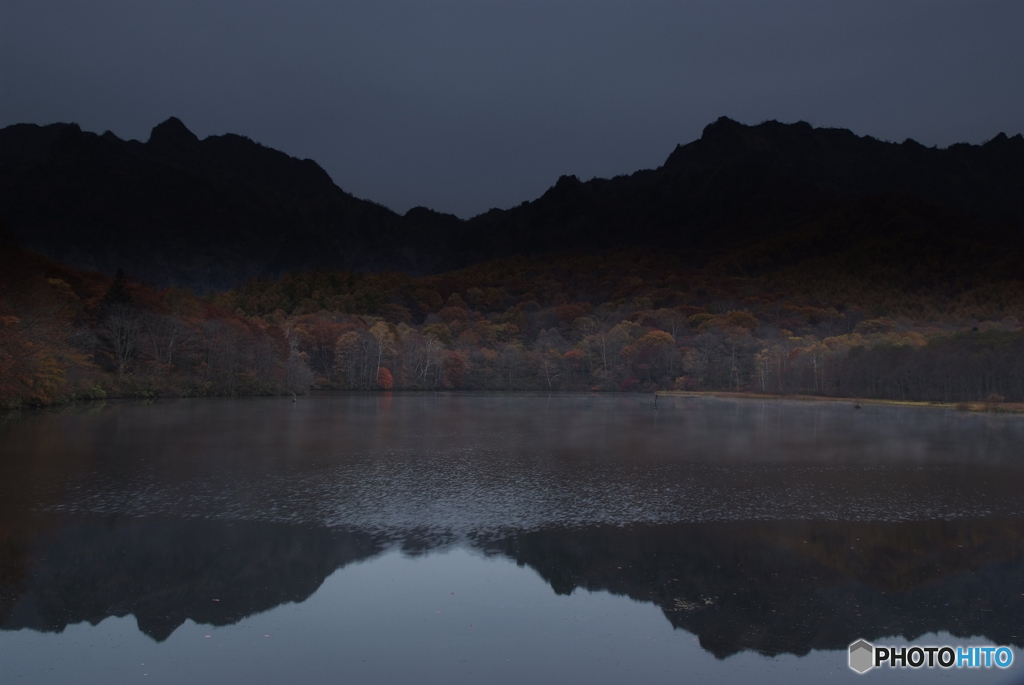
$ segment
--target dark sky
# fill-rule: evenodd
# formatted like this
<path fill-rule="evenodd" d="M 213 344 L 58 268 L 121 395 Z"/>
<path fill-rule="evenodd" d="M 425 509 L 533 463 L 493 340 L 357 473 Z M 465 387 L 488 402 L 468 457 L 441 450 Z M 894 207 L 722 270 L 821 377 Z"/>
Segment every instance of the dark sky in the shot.
<path fill-rule="evenodd" d="M 325 1 L 239 2 L 231 0 L 0 0 L 0 123 L 74 121 L 89 130 L 145 140 L 153 125 L 175 114 L 200 136 L 234 131 L 293 155 L 317 160 L 343 189 L 402 211 L 419 204 L 465 216 L 537 197 L 561 175 L 609 176 L 659 165 L 675 145 L 698 138 L 704 125 L 723 114 L 748 124 L 773 119 L 842 127 L 892 141 L 913 138 L 928 145 L 986 141 L 998 132 L 1024 133 L 1024 1 L 875 1 L 541 2 Z"/>

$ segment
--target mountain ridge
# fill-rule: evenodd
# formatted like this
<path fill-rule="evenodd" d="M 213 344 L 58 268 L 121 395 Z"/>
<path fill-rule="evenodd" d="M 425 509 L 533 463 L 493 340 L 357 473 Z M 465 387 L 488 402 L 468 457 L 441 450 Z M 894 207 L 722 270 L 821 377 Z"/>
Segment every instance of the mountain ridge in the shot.
<path fill-rule="evenodd" d="M 19 245 L 78 266 L 112 273 L 120 266 L 148 281 L 214 289 L 234 286 L 246 279 L 314 269 L 393 270 L 419 274 L 438 273 L 509 255 L 641 248 L 676 251 L 691 264 L 704 265 L 729 254 L 791 234 L 795 227 L 817 226 L 824 237 L 818 250 L 823 255 L 839 250 L 852 238 L 849 230 L 834 228 L 835 217 L 856 213 L 863 202 L 885 200 L 891 205 L 872 225 L 908 235 L 932 224 L 937 213 L 948 217 L 940 230 L 1009 252 L 1021 249 L 1024 220 L 1024 136 L 999 134 L 983 144 L 929 148 L 910 140 L 894 144 L 848 131 L 769 121 L 751 127 L 723 117 L 708 125 L 697 140 L 675 147 L 661 166 L 607 179 L 563 176 L 541 196 L 507 209 L 493 209 L 466 220 L 419 206 L 401 214 L 343 191 L 315 161 L 291 156 L 232 133 L 200 139 L 174 116 L 155 127 L 146 143 L 84 132 L 77 124 L 17 124 L 0 130 L 0 218 Z"/>

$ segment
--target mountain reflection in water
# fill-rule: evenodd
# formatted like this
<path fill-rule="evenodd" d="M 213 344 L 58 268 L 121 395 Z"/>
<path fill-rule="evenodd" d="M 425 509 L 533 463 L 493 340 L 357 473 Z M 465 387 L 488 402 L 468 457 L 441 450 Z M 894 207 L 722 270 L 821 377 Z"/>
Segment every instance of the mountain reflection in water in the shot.
<path fill-rule="evenodd" d="M 912 639 L 925 633 L 948 632 L 956 636 L 984 635 L 998 644 L 1024 644 L 1024 524 L 1020 521 L 943 522 L 859 524 L 797 522 L 679 524 L 544 530 L 459 542 L 485 554 L 503 556 L 534 569 L 560 595 L 576 590 L 606 591 L 657 605 L 673 625 L 699 636 L 701 645 L 720 658 L 748 649 L 769 655 L 844 648 L 857 636 L 869 639 L 897 635 Z M 277 525 L 199 521 L 174 523 L 128 519 L 70 525 L 4 541 L 1 628 L 60 631 L 70 624 L 133 614 L 141 631 L 162 641 L 187 619 L 216 626 L 227 625 L 286 602 L 303 602 L 336 570 L 352 562 L 369 559 L 396 545 L 415 555 L 450 546 L 452 541 L 413 534 L 391 538 L 353 531 Z"/>
<path fill-rule="evenodd" d="M 697 636 L 702 647 L 721 659 L 747 649 L 770 655 L 844 649 L 853 640 L 945 632 L 1024 647 L 1024 541 L 1019 454 L 1024 420 L 918 410 L 707 400 L 663 400 L 656 415 L 642 398 L 345 395 L 304 400 L 196 401 L 37 415 L 0 423 L 0 629 L 61 631 L 68 625 L 134 614 L 140 631 L 163 642 L 187 620 L 222 627 L 288 602 L 304 602 L 337 570 L 397 548 L 412 556 L 458 547 L 534 569 L 557 594 L 601 590 L 658 606 L 670 623 Z"/>

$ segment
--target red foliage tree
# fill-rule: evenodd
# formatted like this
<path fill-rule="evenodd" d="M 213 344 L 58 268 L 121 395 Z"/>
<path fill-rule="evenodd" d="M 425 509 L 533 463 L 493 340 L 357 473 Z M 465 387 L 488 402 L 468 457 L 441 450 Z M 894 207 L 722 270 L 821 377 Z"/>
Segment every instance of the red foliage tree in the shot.
<path fill-rule="evenodd" d="M 391 371 L 386 367 L 381 366 L 378 372 L 377 383 L 378 387 L 383 390 L 391 390 L 394 386 L 394 380 Z"/>

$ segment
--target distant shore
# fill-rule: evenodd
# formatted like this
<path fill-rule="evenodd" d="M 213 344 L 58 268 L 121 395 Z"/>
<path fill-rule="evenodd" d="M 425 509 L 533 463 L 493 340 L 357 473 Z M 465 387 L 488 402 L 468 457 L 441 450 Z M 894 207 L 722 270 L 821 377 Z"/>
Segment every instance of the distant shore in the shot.
<path fill-rule="evenodd" d="M 841 403 L 853 405 L 878 405 L 954 409 L 958 411 L 980 413 L 1024 414 L 1024 403 L 1004 402 L 937 402 L 820 396 L 799 394 L 785 395 L 722 391 L 688 391 L 658 390 L 653 394 L 664 397 L 681 397 L 762 400 L 782 400 L 824 403 Z M 28 412 L 114 401 L 132 400 L 185 399 L 198 398 L 286 397 L 296 395 L 289 392 L 269 392 L 186 394 L 137 393 L 123 392 L 94 397 L 75 397 L 64 400 L 42 404 L 32 404 L 19 407 L 0 408 L 0 415 L 7 416 Z M 637 394 L 628 392 L 603 391 L 598 394 L 629 396 Z M 445 392 L 456 394 L 478 392 L 471 390 L 446 390 Z M 412 393 L 431 392 L 426 390 L 399 390 L 394 392 Z M 357 392 L 388 393 L 393 392 L 386 390 L 357 391 Z M 320 389 L 321 392 L 349 392 L 341 390 Z M 298 395 L 309 395 L 309 391 Z M 553 394 L 562 394 L 558 390 Z M 581 391 L 564 391 L 568 393 Z"/>
<path fill-rule="evenodd" d="M 864 398 L 835 397 L 808 395 L 784 395 L 743 392 L 713 391 L 658 391 L 654 394 L 661 396 L 698 397 L 714 397 L 728 399 L 789 400 L 811 402 L 842 403 L 857 405 L 871 404 L 876 405 L 926 407 L 953 409 L 970 412 L 1024 414 L 1024 403 L 1002 402 L 934 402 Z"/>

